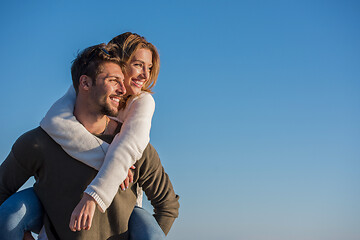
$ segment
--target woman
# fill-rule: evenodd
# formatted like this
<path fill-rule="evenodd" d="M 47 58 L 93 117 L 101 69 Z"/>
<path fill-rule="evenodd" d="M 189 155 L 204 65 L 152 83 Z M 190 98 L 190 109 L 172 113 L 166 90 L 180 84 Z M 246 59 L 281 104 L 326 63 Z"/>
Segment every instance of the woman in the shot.
<path fill-rule="evenodd" d="M 123 123 L 121 131 L 114 139 L 113 143 L 109 146 L 97 138 L 97 139 L 83 128 L 77 127 L 80 123 L 71 118 L 74 106 L 75 93 L 73 89 L 69 90 L 67 94 L 53 105 L 41 123 L 41 127 L 56 141 L 60 143 L 65 151 L 76 159 L 100 171 L 86 190 L 83 198 L 74 210 L 69 225 L 71 230 L 78 231 L 90 228 L 93 214 L 95 209 L 89 206 L 89 199 L 96 203 L 101 211 L 105 211 L 110 204 L 116 193 L 120 184 L 122 188 L 127 187 L 129 179 L 125 179 L 128 174 L 128 170 L 141 156 L 149 141 L 149 135 L 155 104 L 151 94 L 151 88 L 155 85 L 159 70 L 159 58 L 156 48 L 139 35 L 131 33 L 124 33 L 114 38 L 110 43 L 117 45 L 118 54 L 125 63 L 126 67 L 124 83 L 127 92 L 118 115 L 118 120 Z M 154 235 L 154 239 L 162 239 L 164 235 L 154 218 L 140 207 L 135 207 L 129 221 L 129 231 L 131 239 L 142 239 L 141 234 Z M 81 132 L 75 134 L 68 129 L 77 129 Z M 74 136 L 81 136 L 81 141 L 74 140 Z M 31 190 L 24 190 L 30 195 Z M 75 144 L 85 141 L 86 144 Z M 13 195 L 21 194 L 25 194 L 21 192 Z M 32 199 L 37 196 L 33 194 Z M 41 216 L 41 211 L 37 210 Z M 141 227 L 141 231 L 136 229 Z"/>

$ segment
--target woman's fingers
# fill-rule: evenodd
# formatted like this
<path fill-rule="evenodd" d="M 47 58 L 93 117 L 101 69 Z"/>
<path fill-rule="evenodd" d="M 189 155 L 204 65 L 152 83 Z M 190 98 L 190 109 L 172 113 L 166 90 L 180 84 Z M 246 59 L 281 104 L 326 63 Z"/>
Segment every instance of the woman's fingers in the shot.
<path fill-rule="evenodd" d="M 75 226 L 75 222 L 78 220 L 75 219 L 75 215 L 74 217 L 72 213 L 69 224 L 69 227 L 71 231 L 76 231 Z"/>
<path fill-rule="evenodd" d="M 76 222 L 76 229 L 77 231 L 81 231 L 82 217 L 83 216 L 79 216 L 78 220 Z"/>
<path fill-rule="evenodd" d="M 96 203 L 94 199 L 89 195 L 85 193 L 83 197 L 76 207 L 71 215 L 69 226 L 72 231 L 77 231 L 86 230 L 90 229 L 92 221 L 93 216 L 96 208 Z"/>
<path fill-rule="evenodd" d="M 124 180 L 125 188 L 127 189 L 129 186 L 129 177 L 128 177 Z"/>
<path fill-rule="evenodd" d="M 86 230 L 89 230 L 91 228 L 93 216 L 94 214 L 94 212 L 93 212 L 89 214 L 87 220 Z"/>
<path fill-rule="evenodd" d="M 83 230 L 85 230 L 87 227 L 87 220 L 88 216 L 86 214 L 82 213 L 81 218 L 80 230 L 78 231 Z"/>
<path fill-rule="evenodd" d="M 131 170 L 131 169 L 135 169 L 135 166 L 132 166 L 128 171 L 128 175 L 126 179 L 120 184 L 120 189 L 123 191 L 127 189 L 129 187 L 130 183 L 132 183 L 134 179 L 134 175 L 132 171 Z"/>
<path fill-rule="evenodd" d="M 72 231 L 79 231 L 81 230 L 82 212 L 82 206 L 80 206 L 81 200 L 77 206 L 76 206 L 71 215 L 69 226 Z"/>
<path fill-rule="evenodd" d="M 135 166 L 131 166 L 134 167 L 128 170 L 128 174 L 129 182 L 132 183 L 133 183 L 133 177 L 134 175 L 132 171 L 131 170 L 131 169 L 135 169 Z"/>

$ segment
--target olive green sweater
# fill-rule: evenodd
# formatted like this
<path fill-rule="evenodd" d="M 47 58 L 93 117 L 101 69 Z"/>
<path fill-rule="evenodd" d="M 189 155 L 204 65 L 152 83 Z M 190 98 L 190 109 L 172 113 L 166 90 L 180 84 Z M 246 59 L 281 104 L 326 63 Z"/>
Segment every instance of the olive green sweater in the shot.
<path fill-rule="evenodd" d="M 167 234 L 178 214 L 179 204 L 179 196 L 175 194 L 168 176 L 165 172 L 155 149 L 149 144 L 146 148 L 141 159 L 135 163 L 134 181 L 126 191 L 119 190 L 110 206 L 103 214 L 97 208 L 95 212 L 91 229 L 87 231 L 73 232 L 68 227 L 71 213 L 80 200 L 85 189 L 96 175 L 98 171 L 72 158 L 39 127 L 22 135 L 13 146 L 9 155 L 0 167 L 0 205 L 10 196 L 16 192 L 31 176 L 35 176 L 34 188 L 45 210 L 44 222 L 48 239 L 77 240 L 81 239 L 92 240 L 103 240 L 128 239 L 128 221 L 136 202 L 136 182 L 141 186 L 154 208 L 154 216 L 162 229 Z M 104 135 L 103 140 L 111 143 L 113 136 Z"/>

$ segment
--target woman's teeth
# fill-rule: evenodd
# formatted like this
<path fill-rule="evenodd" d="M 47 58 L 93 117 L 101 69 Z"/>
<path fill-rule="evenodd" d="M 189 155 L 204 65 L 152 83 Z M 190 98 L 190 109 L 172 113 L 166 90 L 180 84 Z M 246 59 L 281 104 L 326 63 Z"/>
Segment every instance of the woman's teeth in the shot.
<path fill-rule="evenodd" d="M 142 87 L 142 86 L 144 82 L 145 81 L 133 80 L 133 83 L 138 87 Z"/>

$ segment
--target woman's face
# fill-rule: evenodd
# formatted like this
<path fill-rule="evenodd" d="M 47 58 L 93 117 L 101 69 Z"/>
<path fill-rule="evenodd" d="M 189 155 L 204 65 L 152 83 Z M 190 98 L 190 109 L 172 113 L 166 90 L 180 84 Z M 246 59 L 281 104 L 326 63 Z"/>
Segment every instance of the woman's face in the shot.
<path fill-rule="evenodd" d="M 150 76 L 152 65 L 152 52 L 148 49 L 142 48 L 137 50 L 136 50 L 126 67 L 126 72 L 125 76 L 124 83 L 126 90 L 126 96 L 131 95 L 136 95 L 140 93 L 143 85 L 148 81 Z"/>

